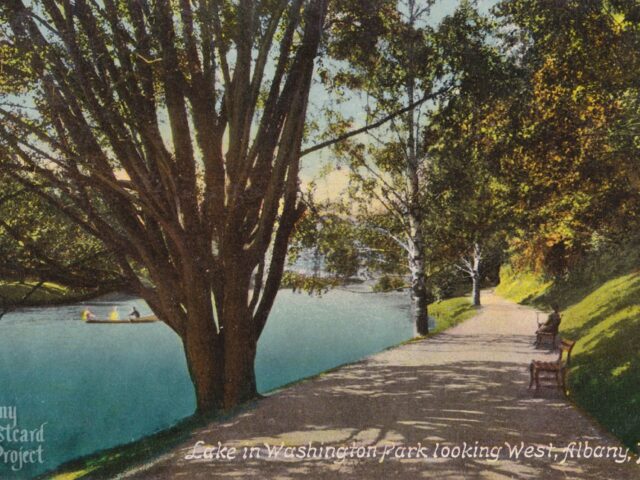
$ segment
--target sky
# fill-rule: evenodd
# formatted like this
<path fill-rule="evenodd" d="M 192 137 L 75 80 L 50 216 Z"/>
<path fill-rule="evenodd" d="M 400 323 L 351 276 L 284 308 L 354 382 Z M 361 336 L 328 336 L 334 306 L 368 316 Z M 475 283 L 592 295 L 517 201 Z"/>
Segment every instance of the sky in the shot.
<path fill-rule="evenodd" d="M 346 169 L 333 168 L 328 175 L 322 170 L 325 165 L 335 163 L 332 156 L 331 149 L 327 148 L 303 158 L 300 175 L 303 191 L 312 180 L 317 184 L 316 200 L 336 199 L 348 184 L 348 173 Z M 454 12 L 460 0 L 439 0 L 433 5 L 429 17 L 429 23 L 434 26 L 440 23 L 444 17 Z M 356 97 L 350 99 L 340 107 L 344 115 L 354 119 L 354 129 L 364 126 L 366 122 L 364 115 L 362 102 Z M 311 115 L 322 107 L 324 103 L 329 102 L 329 98 L 321 87 L 313 86 L 310 97 L 309 111 Z M 481 13 L 486 14 L 499 0 L 477 0 L 476 5 Z M 366 141 L 366 136 L 362 135 L 359 140 Z"/>

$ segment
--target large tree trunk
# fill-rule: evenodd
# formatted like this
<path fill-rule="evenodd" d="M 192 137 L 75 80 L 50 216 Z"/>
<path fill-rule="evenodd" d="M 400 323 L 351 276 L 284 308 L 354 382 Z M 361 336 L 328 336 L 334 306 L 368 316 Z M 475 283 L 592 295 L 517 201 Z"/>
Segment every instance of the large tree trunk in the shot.
<path fill-rule="evenodd" d="M 198 414 L 209 414 L 223 410 L 224 378 L 224 351 L 220 348 L 214 348 L 211 342 L 204 341 L 205 335 L 201 337 L 195 329 L 187 334 L 183 341 L 190 376 L 195 389 Z"/>
<path fill-rule="evenodd" d="M 227 335 L 225 337 L 226 352 L 225 359 L 225 377 L 224 400 L 224 409 L 228 410 L 238 405 L 254 399 L 258 396 L 255 372 L 255 360 L 257 343 L 252 340 L 247 340 L 241 335 L 237 335 L 237 339 L 232 339 L 235 335 Z M 231 345 L 241 345 L 241 348 L 230 348 Z"/>
<path fill-rule="evenodd" d="M 218 318 L 219 330 L 214 319 L 214 309 L 211 299 L 211 291 L 199 272 L 185 282 L 188 295 L 184 314 L 187 320 L 185 331 L 179 333 L 183 342 L 189 373 L 195 389 L 198 414 L 207 415 L 229 410 L 257 396 L 255 369 L 255 359 L 257 343 L 257 337 L 248 304 L 249 284 L 240 267 L 226 277 L 224 301 Z M 159 318 L 167 319 L 167 314 L 163 311 L 157 311 Z"/>
<path fill-rule="evenodd" d="M 257 396 L 255 373 L 255 359 L 257 343 L 257 337 L 248 303 L 250 284 L 250 274 L 246 273 L 243 268 L 237 267 L 232 271 L 228 271 L 229 275 L 225 277 L 226 281 L 222 323 L 224 327 L 223 331 L 225 360 L 224 408 L 228 409 L 252 399 Z"/>
<path fill-rule="evenodd" d="M 180 334 L 182 339 L 191 380 L 195 388 L 197 404 L 197 413 L 202 414 L 208 414 L 220 411 L 224 407 L 223 402 L 225 382 L 225 365 L 223 337 L 216 324 L 214 317 L 214 308 L 211 299 L 210 283 L 206 277 L 206 270 L 205 265 L 194 263 L 184 266 L 184 280 L 180 283 L 184 285 L 186 328 Z"/>

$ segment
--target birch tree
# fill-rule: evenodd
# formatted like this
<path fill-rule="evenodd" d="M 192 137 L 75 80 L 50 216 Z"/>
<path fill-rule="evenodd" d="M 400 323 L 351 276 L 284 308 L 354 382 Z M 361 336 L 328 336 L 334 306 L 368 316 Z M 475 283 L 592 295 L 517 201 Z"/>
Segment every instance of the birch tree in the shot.
<path fill-rule="evenodd" d="M 361 93 L 366 104 L 369 121 L 386 117 L 394 112 L 402 111 L 402 115 L 390 118 L 383 128 L 368 132 L 367 141 L 357 144 L 345 142 L 338 146 L 338 153 L 350 167 L 354 198 L 375 217 L 381 209 L 394 218 L 398 228 L 392 231 L 381 226 L 373 227 L 386 232 L 405 253 L 411 280 L 412 318 L 420 335 L 428 334 L 428 316 L 427 307 L 429 296 L 426 279 L 429 268 L 425 254 L 433 241 L 426 213 L 429 208 L 425 194 L 429 187 L 427 146 L 430 140 L 425 137 L 426 128 L 437 105 L 446 104 L 451 97 L 484 81 L 483 76 L 487 71 L 485 62 L 490 50 L 486 41 L 489 26 L 469 2 L 462 2 L 456 12 L 435 26 L 429 19 L 433 1 L 404 0 L 390 3 L 384 19 L 384 34 L 380 35 L 376 51 L 368 54 L 352 48 L 339 57 L 349 62 L 349 67 L 335 76 L 337 82 Z"/>

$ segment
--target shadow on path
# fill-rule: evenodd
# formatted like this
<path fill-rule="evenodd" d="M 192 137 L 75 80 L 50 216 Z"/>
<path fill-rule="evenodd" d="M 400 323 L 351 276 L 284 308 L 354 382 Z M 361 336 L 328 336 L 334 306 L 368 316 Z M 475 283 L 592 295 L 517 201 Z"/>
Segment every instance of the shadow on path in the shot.
<path fill-rule="evenodd" d="M 640 469 L 631 458 L 620 465 L 625 451 L 616 440 L 602 433 L 567 401 L 557 388 L 528 389 L 528 363 L 533 358 L 552 359 L 556 354 L 534 349 L 535 311 L 486 294 L 486 303 L 479 315 L 448 331 L 427 340 L 404 345 L 283 390 L 257 403 L 255 408 L 222 423 L 213 423 L 194 432 L 191 440 L 163 457 L 126 473 L 127 478 L 160 478 L 323 479 L 346 478 L 369 479 L 404 478 L 493 479 L 640 478 Z M 209 452 L 215 456 L 217 444 L 238 449 L 235 460 L 198 458 Z M 577 458 L 580 441 L 584 457 L 586 441 L 590 447 L 606 447 L 599 452 L 609 454 L 610 459 Z M 514 449 L 531 446 L 539 458 L 525 458 L 524 450 L 516 457 Z M 242 458 L 246 447 L 254 458 Z"/>

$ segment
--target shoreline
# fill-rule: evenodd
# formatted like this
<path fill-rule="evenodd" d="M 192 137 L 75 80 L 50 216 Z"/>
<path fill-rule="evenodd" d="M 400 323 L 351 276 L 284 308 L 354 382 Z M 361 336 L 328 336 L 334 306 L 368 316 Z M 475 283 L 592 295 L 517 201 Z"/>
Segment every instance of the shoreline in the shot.
<path fill-rule="evenodd" d="M 121 290 L 112 290 L 108 289 L 74 295 L 74 294 L 63 295 L 58 298 L 52 298 L 44 300 L 27 301 L 14 307 L 10 305 L 12 312 L 17 312 L 25 309 L 55 307 L 60 306 L 70 306 L 79 303 L 94 300 L 100 300 L 104 297 L 114 301 L 136 299 L 141 298 L 134 293 Z M 378 292 L 371 290 L 376 280 L 347 279 L 344 283 L 330 288 L 329 290 L 345 291 L 358 294 L 407 294 L 407 289 L 396 289 L 382 292 Z M 294 290 L 291 286 L 280 287 L 280 290 Z M 306 293 L 304 290 L 302 291 L 295 291 L 295 293 Z"/>
<path fill-rule="evenodd" d="M 256 409 L 264 402 L 297 387 L 320 380 L 343 369 L 357 366 L 376 356 L 417 342 L 428 341 L 441 335 L 458 324 L 454 321 L 449 326 L 435 331 L 426 336 L 415 336 L 350 362 L 346 362 L 323 371 L 284 384 L 261 393 L 256 398 L 236 407 L 229 412 L 202 417 L 195 415 L 188 416 L 166 429 L 154 432 L 131 442 L 100 450 L 87 455 L 66 461 L 53 469 L 36 477 L 41 480 L 47 479 L 68 480 L 68 478 L 111 478 L 115 475 L 151 459 L 160 457 L 167 451 L 184 441 L 195 431 L 212 422 L 226 422 Z M 392 291 L 390 292 L 373 292 L 378 294 L 399 296 L 407 293 Z M 460 323 L 466 321 L 470 317 L 461 317 Z M 65 476 L 76 474 L 80 471 L 85 471 L 78 476 Z M 85 470 L 92 465 L 96 468 L 90 470 Z M 105 465 L 95 467 L 98 465 L 103 461 Z M 477 310 L 477 315 L 482 310 Z"/>
<path fill-rule="evenodd" d="M 54 298 L 41 301 L 28 301 L 15 306 L 9 305 L 10 309 L 9 313 L 19 312 L 30 309 L 35 309 L 65 306 L 71 306 L 80 303 L 98 299 L 112 294 L 122 296 L 122 298 L 132 298 L 136 295 L 110 290 L 75 295 L 71 294 L 67 296 L 62 296 L 59 298 Z"/>
<path fill-rule="evenodd" d="M 360 436 L 379 428 L 397 431 L 402 437 L 401 445 L 413 445 L 417 442 L 474 439 L 486 445 L 499 445 L 514 431 L 528 431 L 527 445 L 543 443 L 552 435 L 555 445 L 565 445 L 576 439 L 592 438 L 601 444 L 621 446 L 621 442 L 573 405 L 571 401 L 553 389 L 527 390 L 528 374 L 523 366 L 534 356 L 554 356 L 546 352 L 536 351 L 528 340 L 535 323 L 534 310 L 491 296 L 487 304 L 472 317 L 453 328 L 426 338 L 416 338 L 363 358 L 277 388 L 262 398 L 248 402 L 225 414 L 209 417 L 189 417 L 171 428 L 133 442 L 67 462 L 39 478 L 172 478 L 178 475 L 194 478 L 205 473 L 210 462 L 189 462 L 185 457 L 200 440 L 205 447 L 221 444 L 226 447 L 284 443 L 293 447 L 310 442 L 338 447 L 348 444 L 355 432 Z M 296 474 L 303 468 L 308 478 L 326 478 L 332 463 L 306 463 L 303 459 L 299 462 L 216 462 L 216 473 L 240 475 L 244 478 L 271 478 L 286 474 L 293 478 L 303 478 Z M 345 463 L 350 478 L 377 478 L 392 467 L 395 478 L 415 478 L 424 469 L 413 461 L 390 463 L 367 462 Z M 531 468 L 543 476 L 554 471 L 554 462 L 520 458 L 516 464 L 503 458 L 497 470 Z M 618 468 L 627 473 L 625 464 L 619 467 L 607 462 L 583 462 L 572 458 L 569 467 L 584 471 L 582 478 L 600 478 L 603 471 Z M 467 471 L 469 464 L 449 459 L 452 464 L 428 462 L 432 475 Z M 366 444 L 380 447 L 397 441 L 376 435 L 367 439 Z M 468 377 L 465 390 L 455 389 L 462 371 Z M 422 425 L 431 425 L 428 439 L 424 437 Z M 547 420 L 541 425 L 537 423 L 543 412 Z M 485 403 L 484 397 L 494 399 L 498 404 Z M 459 412 L 459 418 L 450 418 L 453 411 Z M 382 383 L 389 375 L 396 380 Z M 400 424 L 396 412 L 402 412 Z M 523 416 L 520 409 L 530 410 Z M 473 366 L 482 361 L 482 368 Z M 573 425 L 568 431 L 565 424 Z"/>

